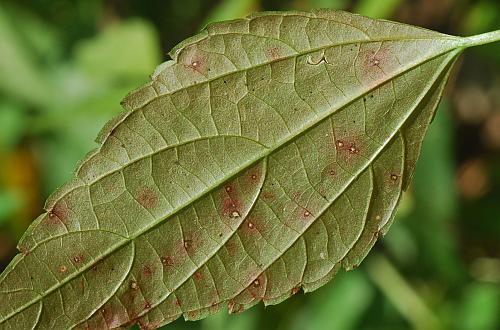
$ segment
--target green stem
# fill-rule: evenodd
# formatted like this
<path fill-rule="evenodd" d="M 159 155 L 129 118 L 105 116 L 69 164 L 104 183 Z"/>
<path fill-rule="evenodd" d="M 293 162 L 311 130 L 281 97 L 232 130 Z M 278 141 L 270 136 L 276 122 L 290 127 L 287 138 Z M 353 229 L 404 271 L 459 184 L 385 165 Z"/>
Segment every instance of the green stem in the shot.
<path fill-rule="evenodd" d="M 367 266 L 368 275 L 376 285 L 393 305 L 410 324 L 415 330 L 435 330 L 444 329 L 438 318 L 419 295 L 403 277 L 398 272 L 393 264 L 382 254 L 376 254 L 371 256 Z"/>
<path fill-rule="evenodd" d="M 468 47 L 476 46 L 491 43 L 500 41 L 500 30 L 495 30 L 497 31 L 494 31 L 477 35 L 465 38 L 465 46 Z"/>

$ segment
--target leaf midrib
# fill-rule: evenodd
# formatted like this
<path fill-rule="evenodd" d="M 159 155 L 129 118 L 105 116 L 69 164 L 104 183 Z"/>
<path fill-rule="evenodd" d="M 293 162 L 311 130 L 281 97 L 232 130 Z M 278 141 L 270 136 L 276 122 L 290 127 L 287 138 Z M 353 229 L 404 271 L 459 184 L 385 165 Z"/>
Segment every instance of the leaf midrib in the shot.
<path fill-rule="evenodd" d="M 408 67 L 394 74 L 371 88 L 369 88 L 348 100 L 343 104 L 322 116 L 319 116 L 305 123 L 302 129 L 295 134 L 291 134 L 278 145 L 267 149 L 267 151 L 251 159 L 222 179 L 217 181 L 208 189 L 198 195 L 193 197 L 190 201 L 170 211 L 170 214 L 166 215 L 120 243 L 113 245 L 103 253 L 101 257 L 88 264 L 44 292 L 43 294 L 36 297 L 6 316 L 0 323 L 2 323 L 38 302 L 56 290 L 91 268 L 97 262 L 107 257 L 115 252 L 119 249 L 157 226 L 214 190 L 221 185 L 237 175 L 242 171 L 258 161 L 268 156 L 280 148 L 306 133 L 311 129 L 336 112 L 344 108 L 375 89 L 422 64 L 454 50 L 458 49 L 458 46 L 450 46 L 446 49 L 424 60 L 410 64 Z M 461 39 L 449 36 L 439 38 L 383 38 L 375 40 L 368 40 L 342 43 L 326 46 L 280 59 L 279 61 L 295 58 L 320 50 L 344 45 L 364 43 L 391 41 L 398 41 L 437 40 L 457 41 Z M 155 152 L 136 159 L 132 162 L 103 176 L 98 178 L 93 184 L 105 177 L 123 169 L 140 160 L 151 156 L 169 147 L 166 147 Z M 223 75 L 213 79 L 219 79 L 225 76 L 239 72 L 233 71 L 227 74 Z M 37 243 L 29 252 L 33 252 L 38 246 Z M 146 105 L 144 105 L 130 112 L 137 111 Z M 258 66 L 268 65 L 272 62 L 267 62 Z M 66 192 L 69 193 L 79 187 L 76 187 Z M 224 135 L 218 135 L 212 137 L 224 137 Z M 61 236 L 55 236 L 50 239 L 56 239 Z M 204 81 L 199 84 L 204 84 L 210 81 Z M 90 186 L 88 183 L 82 186 Z M 241 71 L 245 71 L 252 68 L 249 68 Z"/>

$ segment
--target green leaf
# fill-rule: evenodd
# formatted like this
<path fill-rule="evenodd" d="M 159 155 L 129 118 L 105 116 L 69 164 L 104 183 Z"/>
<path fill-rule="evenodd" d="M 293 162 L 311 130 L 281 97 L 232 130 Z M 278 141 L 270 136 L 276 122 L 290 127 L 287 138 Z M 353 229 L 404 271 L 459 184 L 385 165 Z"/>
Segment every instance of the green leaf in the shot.
<path fill-rule="evenodd" d="M 117 23 L 109 27 L 101 34 L 98 37 L 84 41 L 78 44 L 75 50 L 75 56 L 77 65 L 85 71 L 95 77 L 110 77 L 124 79 L 131 78 L 144 75 L 145 72 L 149 72 L 155 67 L 160 53 L 156 41 L 157 37 L 153 28 L 145 22 L 140 20 L 131 20 L 121 23 Z"/>
<path fill-rule="evenodd" d="M 0 78 L 0 92 L 6 96 L 11 96 L 32 105 L 38 106 L 47 104 L 49 98 L 48 95 L 52 95 L 52 87 L 44 74 L 37 65 L 36 58 L 24 42 L 22 35 L 14 22 L 17 16 L 12 17 L 8 16 L 9 12 L 3 8 L 3 4 L 0 4 Z M 28 19 L 22 23 L 32 25 L 33 22 Z M 8 76 L 9 79 L 3 78 Z"/>
<path fill-rule="evenodd" d="M 202 33 L 181 43 L 170 54 L 173 59 L 157 67 L 150 83 L 127 96 L 123 102 L 126 111 L 105 126 L 98 139 L 100 146 L 80 164 L 74 178 L 48 199 L 45 212 L 36 219 L 19 242 L 19 253 L 0 277 L 0 328 L 84 328 L 101 329 L 125 327 L 138 322 L 143 328 L 154 328 L 183 316 L 189 320 L 200 319 L 227 306 L 230 312 L 240 312 L 262 301 L 266 304 L 277 304 L 300 290 L 312 291 L 329 281 L 340 268 L 353 269 L 360 263 L 379 236 L 387 232 L 403 189 L 408 187 L 426 128 L 432 119 L 453 62 L 465 47 L 498 40 L 500 32 L 469 38 L 454 37 L 406 25 L 334 11 L 262 13 L 244 19 L 210 25 Z"/>

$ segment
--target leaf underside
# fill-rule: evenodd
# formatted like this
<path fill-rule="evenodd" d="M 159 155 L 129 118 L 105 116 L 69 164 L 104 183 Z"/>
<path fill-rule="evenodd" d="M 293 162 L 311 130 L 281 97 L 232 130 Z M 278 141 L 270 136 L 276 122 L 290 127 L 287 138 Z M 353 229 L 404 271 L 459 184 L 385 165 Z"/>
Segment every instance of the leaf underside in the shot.
<path fill-rule="evenodd" d="M 260 13 L 244 19 L 210 25 L 198 35 L 181 43 L 170 54 L 173 59 L 158 66 L 150 83 L 127 96 L 123 103 L 126 110 L 106 126 L 97 140 L 101 145 L 80 164 L 74 178 L 48 199 L 45 212 L 34 221 L 19 243 L 20 252 L 0 276 L 0 329 L 121 329 L 136 323 L 143 328 L 156 328 L 181 316 L 193 321 L 227 306 L 230 312 L 240 312 L 262 301 L 266 304 L 277 304 L 300 290 L 312 291 L 329 281 L 340 268 L 354 269 L 391 224 L 402 191 L 408 186 L 419 154 L 422 139 L 436 109 L 453 62 L 461 51 L 460 38 L 393 22 L 377 20 L 338 11 Z"/>

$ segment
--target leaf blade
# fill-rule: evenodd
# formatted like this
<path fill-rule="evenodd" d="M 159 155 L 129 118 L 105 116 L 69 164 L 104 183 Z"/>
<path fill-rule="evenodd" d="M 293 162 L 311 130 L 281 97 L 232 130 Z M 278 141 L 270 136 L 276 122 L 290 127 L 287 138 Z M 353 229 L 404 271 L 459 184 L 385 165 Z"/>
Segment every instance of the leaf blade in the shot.
<path fill-rule="evenodd" d="M 461 44 L 459 39 L 423 30 L 402 26 L 405 33 L 412 29 L 419 38 L 411 37 L 404 41 L 396 33 L 391 37 L 384 36 L 385 30 L 380 28 L 382 37 L 375 40 L 366 40 L 367 34 L 345 43 L 335 43 L 325 36 L 316 41 L 308 35 L 305 39 L 292 37 L 288 41 L 289 35 L 297 31 L 296 26 L 306 27 L 312 20 L 322 28 L 312 28 L 315 32 L 326 30 L 321 15 L 328 15 L 350 21 L 359 19 L 361 26 L 378 24 L 387 26 L 394 23 L 382 21 L 374 21 L 339 12 L 320 12 L 315 14 L 305 13 L 275 14 L 258 14 L 249 19 L 209 26 L 206 32 L 183 43 L 172 52 L 173 61 L 160 66 L 153 78 L 153 82 L 127 98 L 124 104 L 129 111 L 113 122 L 106 128 L 100 138 L 102 145 L 99 151 L 94 152 L 82 163 L 77 173 L 77 178 L 47 202 L 48 213 L 40 217 L 30 229 L 21 241 L 20 250 L 25 252 L 25 259 L 31 258 L 36 251 L 53 240 L 62 240 L 64 230 L 82 233 L 82 226 L 102 228 L 123 238 L 114 244 L 108 242 L 99 244 L 82 240 L 83 250 L 96 249 L 103 244 L 109 247 L 107 252 L 92 256 L 80 256 L 76 247 L 71 249 L 75 255 L 52 261 L 52 266 L 59 264 L 58 268 L 52 270 L 57 276 L 57 272 L 65 274 L 62 281 L 47 279 L 46 282 L 52 284 L 42 289 L 43 295 L 38 299 L 19 308 L 27 308 L 43 300 L 77 278 L 86 276 L 95 265 L 96 260 L 106 260 L 107 253 L 112 257 L 114 252 L 130 245 L 142 244 L 139 251 L 151 251 L 147 254 L 131 257 L 135 265 L 123 275 L 128 279 L 117 278 L 116 290 L 107 294 L 107 299 L 93 297 L 93 304 L 89 303 L 91 311 L 83 312 L 81 308 L 77 308 L 80 314 L 66 320 L 72 326 L 79 322 L 74 320 L 93 322 L 99 325 L 94 327 L 115 326 L 138 320 L 161 324 L 182 314 L 189 319 L 197 319 L 218 309 L 221 302 L 228 303 L 230 310 L 236 312 L 261 300 L 271 303 L 280 302 L 296 290 L 299 285 L 311 289 L 321 285 L 332 276 L 338 268 L 333 267 L 325 273 L 325 265 L 321 266 L 324 276 L 308 283 L 297 281 L 287 287 L 267 288 L 267 284 L 279 283 L 280 274 L 286 273 L 286 269 L 274 266 L 278 259 L 288 257 L 287 250 L 300 240 L 304 240 L 303 235 L 309 227 L 303 228 L 304 224 L 286 224 L 289 228 L 283 228 L 267 237 L 274 242 L 264 247 L 254 247 L 254 252 L 271 250 L 274 244 L 281 244 L 278 233 L 289 235 L 283 242 L 293 242 L 282 252 L 277 247 L 274 259 L 270 255 L 264 256 L 271 261 L 268 267 L 275 267 L 269 270 L 271 281 L 258 275 L 263 271 L 256 261 L 253 265 L 240 266 L 240 273 L 245 273 L 246 285 L 237 281 L 225 288 L 225 296 L 220 297 L 215 278 L 230 277 L 228 272 L 213 277 L 212 283 L 217 295 L 215 300 L 199 302 L 211 294 L 213 299 L 214 292 L 204 294 L 196 299 L 197 292 L 202 290 L 192 283 L 201 269 L 207 277 L 212 275 L 206 264 L 217 256 L 237 236 L 244 248 L 243 239 L 237 231 L 246 228 L 253 232 L 259 224 L 248 218 L 248 214 L 258 206 L 260 212 L 268 216 L 266 222 L 271 222 L 268 217 L 285 218 L 297 218 L 306 222 L 329 210 L 330 206 L 339 198 L 346 197 L 350 188 L 354 183 L 354 196 L 361 196 L 367 185 L 373 190 L 373 170 L 370 166 L 370 172 L 363 173 L 387 146 L 398 131 L 391 127 L 391 135 L 384 131 L 385 138 L 378 138 L 387 142 L 376 148 L 377 141 L 363 132 L 359 122 L 366 126 L 374 125 L 359 116 L 359 109 L 363 109 L 367 117 L 367 97 L 370 92 L 390 93 L 391 88 L 396 93 L 394 85 L 388 87 L 389 82 L 399 79 L 402 85 L 405 79 L 411 78 L 434 77 L 431 81 L 436 80 L 460 50 L 454 51 Z M 307 153 L 308 146 L 317 151 L 308 158 L 317 160 L 326 167 L 333 159 L 320 159 L 319 150 L 327 150 L 331 155 L 338 156 L 336 167 L 327 172 L 346 172 L 338 180 L 345 185 L 319 187 L 326 190 L 324 194 L 314 189 L 314 194 L 309 194 L 310 200 L 306 201 L 304 195 L 287 196 L 287 205 L 284 200 L 273 202 L 287 209 L 287 213 L 261 202 L 265 196 L 254 190 L 255 200 L 242 202 L 228 191 L 222 185 L 232 180 L 247 180 L 246 185 L 238 184 L 240 189 L 251 186 L 248 182 L 255 175 L 245 172 L 250 166 L 263 160 L 270 163 L 272 159 L 282 157 L 282 163 L 292 164 L 284 168 L 278 161 L 274 160 L 272 169 L 279 168 L 282 173 L 287 173 L 292 177 L 301 170 L 303 175 L 298 181 L 304 183 L 308 182 L 315 188 L 310 177 L 316 180 L 319 174 L 325 174 L 323 169 L 318 172 L 318 165 L 312 166 L 301 155 Z M 241 34 L 252 19 L 271 20 L 262 22 L 257 26 L 264 31 L 264 27 L 288 26 L 287 34 L 279 35 L 294 47 L 276 49 L 276 44 L 258 44 L 256 55 L 246 54 L 250 66 L 246 67 L 242 64 L 243 70 L 228 70 L 229 62 L 221 69 L 216 66 L 221 61 L 219 56 L 216 61 L 202 53 L 194 53 L 190 47 L 208 47 L 209 42 L 202 43 L 210 37 L 215 39 L 211 41 L 216 49 L 219 37 L 225 38 L 227 34 Z M 212 244 L 204 247 L 210 255 L 203 257 L 188 251 L 193 241 L 185 232 L 194 231 L 200 238 L 207 234 L 196 231 L 203 229 L 203 225 L 190 226 L 197 228 L 182 227 L 183 223 L 199 217 L 196 213 L 196 205 L 201 205 L 203 210 L 218 213 L 220 225 L 224 225 L 224 221 L 237 218 L 242 221 L 228 225 L 229 230 L 221 236 L 228 239 L 218 241 L 212 238 Z M 175 285 L 170 287 L 164 283 L 176 278 L 172 274 L 168 280 L 156 274 L 172 261 L 163 256 L 152 242 L 158 242 L 162 238 L 149 234 L 154 231 L 173 226 L 174 220 L 178 222 L 177 234 L 169 237 L 170 244 L 182 237 L 182 241 L 177 243 L 177 254 L 184 253 L 185 260 L 193 258 L 191 267 L 185 265 L 181 267 L 186 275 Z M 342 253 L 335 251 L 339 260 L 346 256 L 362 234 L 365 225 L 362 214 L 358 214 L 358 232 L 350 233 L 350 243 L 345 245 Z M 320 49 L 307 50 L 302 54 L 290 55 L 290 49 L 307 49 L 306 43 L 312 43 L 319 43 L 329 41 L 330 45 L 324 46 L 325 53 Z M 62 269 L 60 264 L 72 260 L 87 259 L 83 266 L 74 270 Z M 351 220 L 345 225 L 351 225 L 356 217 L 356 211 L 351 206 L 351 212 L 342 204 L 339 208 L 343 217 Z M 347 121 L 349 110 L 358 121 L 358 125 L 353 128 L 338 124 Z M 305 140 L 327 134 L 328 140 L 319 142 L 319 146 L 308 145 Z M 131 294 L 135 286 L 146 287 L 153 281 L 156 283 L 138 297 Z M 389 209 L 393 210 L 397 202 L 401 188 L 399 177 L 405 172 L 400 169 L 396 186 L 398 193 L 393 195 L 393 199 L 397 197 Z M 357 50 L 356 56 L 344 58 L 345 62 L 333 63 L 344 52 Z M 239 102 L 248 96 L 249 105 L 242 110 L 234 108 L 234 101 Z M 295 193 L 296 188 L 287 186 L 281 177 L 280 185 L 285 192 L 291 195 Z M 420 76 L 415 67 L 421 70 L 427 65 L 429 73 L 436 70 L 436 75 Z M 313 93 L 317 80 L 325 86 L 329 86 L 336 94 L 324 88 L 317 88 L 321 93 Z M 247 254 L 247 259 L 257 259 L 244 249 L 238 250 L 237 256 Z M 342 167 L 346 165 L 356 169 L 357 175 L 350 175 Z M 297 116 L 290 110 L 294 107 L 295 102 L 302 105 Z M 368 213 L 371 197 L 363 201 L 369 204 L 359 208 Z M 299 248 L 291 254 L 289 263 L 302 252 Z M 298 163 L 299 157 L 303 169 L 295 168 L 297 172 L 288 173 Z M 2 311 L 2 322 L 16 314 L 16 310 L 5 316 Z M 380 102 L 388 108 L 390 101 L 382 95 Z M 408 45 L 413 47 L 412 52 L 418 52 L 416 57 L 409 50 L 398 52 Z M 415 83 L 414 89 L 432 88 L 433 84 L 421 86 Z M 205 167 L 191 167 L 197 161 L 205 162 Z M 388 121 L 397 127 L 397 114 Z M 355 261 L 345 261 L 344 265 L 348 268 L 355 265 Z M 118 305 L 126 305 L 121 301 L 127 299 L 129 307 L 124 310 Z M 202 80 L 211 75 L 207 72 L 210 69 L 216 71 L 211 79 Z M 0 281 L 3 286 L 9 273 L 5 272 Z M 338 77 L 338 71 L 348 72 L 347 77 Z M 173 81 L 173 74 L 168 71 L 176 71 L 177 86 Z M 410 110 L 400 127 L 412 116 Z M 42 319 L 42 324 L 50 324 L 50 317 L 46 316 L 47 320 Z M 263 192 L 277 195 L 277 192 L 268 191 L 262 185 Z M 151 242 L 142 242 L 143 238 L 151 235 Z M 319 252 L 318 259 L 325 259 L 325 252 Z M 342 241 L 341 231 L 337 230 L 337 240 Z M 55 229 L 42 229 L 46 225 L 55 225 Z M 211 206 L 204 205 L 209 196 L 212 202 Z M 173 86 L 159 85 L 158 79 Z M 265 126 L 266 121 L 276 125 L 271 128 Z M 260 178 L 268 171 L 260 168 Z M 224 261 L 221 266 L 212 265 L 213 268 L 224 269 Z M 284 23 L 287 15 L 293 16 L 288 23 Z M 200 123 L 210 123 L 209 116 L 213 125 L 200 126 Z M 311 263 L 305 263 L 300 266 L 305 270 Z M 260 111 L 248 113 L 252 106 Z M 350 23 L 343 22 L 343 33 L 346 28 Z M 134 223 L 133 219 L 142 219 L 141 224 Z M 250 93 L 252 86 L 257 89 L 257 93 Z M 333 215 L 329 222 L 338 222 Z M 160 128 L 158 123 L 164 123 L 167 127 Z M 351 204 L 348 196 L 343 203 Z M 418 107 L 418 95 L 410 95 L 415 98 Z M 276 96 L 278 90 L 282 92 L 283 96 Z M 209 113 L 200 111 L 206 108 L 210 109 Z M 299 234 L 292 241 L 294 231 Z M 178 295 L 187 297 L 182 299 L 174 298 Z M 306 17 L 308 22 L 304 24 L 302 16 Z M 141 266 L 136 266 L 137 260 L 141 260 Z M 184 222 L 178 220 L 180 216 L 184 216 Z M 272 25 L 276 22 L 276 16 L 281 23 Z M 284 44 L 279 40 L 278 44 L 281 48 Z M 294 70 L 293 75 L 289 73 L 292 66 Z M 77 199 L 80 205 L 72 205 Z M 152 261 L 150 256 L 155 254 L 156 258 Z M 242 89 L 246 91 L 246 96 L 241 94 Z M 336 79 L 332 80 L 330 75 L 336 75 Z M 228 195 L 229 201 L 224 198 L 223 194 Z M 153 173 L 162 173 L 155 178 Z M 316 22 L 314 15 L 320 15 Z M 249 190 L 243 196 L 248 198 Z M 221 29 L 216 34 L 213 29 Z M 302 146 L 297 145 L 297 141 L 301 141 Z M 358 188 L 358 178 L 362 183 Z M 171 245 L 168 250 L 176 250 Z M 110 223 L 103 223 L 99 220 L 105 220 Z M 161 118 L 158 113 L 165 112 Z M 167 309 L 157 313 L 160 308 Z M 317 75 L 323 79 L 314 79 Z M 295 158 L 286 158 L 295 154 Z M 248 289 L 254 283 L 254 289 Z M 78 217 L 78 222 L 71 218 Z M 122 197 L 119 203 L 114 202 Z M 358 26 L 352 30 L 360 30 Z M 405 89 L 398 94 L 404 94 Z M 130 271 L 134 276 L 128 276 Z M 367 127 L 373 131 L 374 127 Z M 264 282 L 266 286 L 263 294 Z M 344 91 L 349 89 L 347 95 Z M 324 203 L 325 199 L 330 205 Z M 262 132 L 259 125 L 263 126 Z M 335 116 L 336 120 L 330 119 Z"/>

